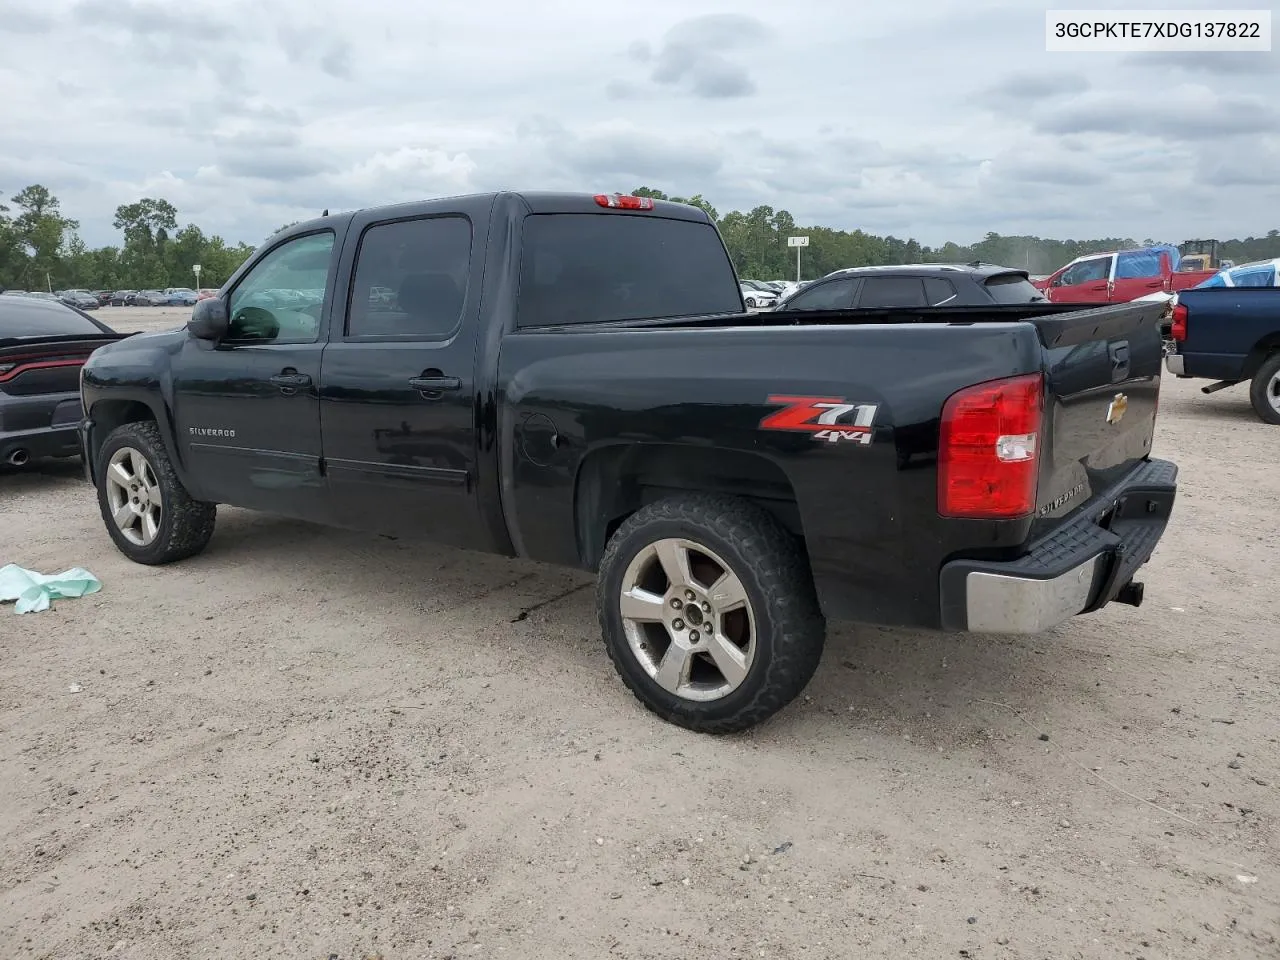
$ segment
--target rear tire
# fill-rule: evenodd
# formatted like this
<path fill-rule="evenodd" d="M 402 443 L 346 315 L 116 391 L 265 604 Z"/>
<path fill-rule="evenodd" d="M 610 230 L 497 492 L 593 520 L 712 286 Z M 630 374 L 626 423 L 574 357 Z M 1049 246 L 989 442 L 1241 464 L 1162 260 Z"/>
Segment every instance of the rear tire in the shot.
<path fill-rule="evenodd" d="M 97 460 L 95 481 L 101 513 L 109 534 L 121 552 L 130 559 L 141 564 L 160 565 L 188 558 L 202 551 L 213 534 L 216 517 L 216 504 L 194 500 L 179 480 L 164 445 L 159 428 L 152 420 L 124 424 L 110 433 L 103 444 Z"/>
<path fill-rule="evenodd" d="M 628 518 L 610 540 L 601 563 L 597 589 L 597 610 L 606 648 L 622 680 L 644 706 L 667 721 L 695 731 L 720 734 L 747 730 L 772 716 L 800 695 L 820 663 L 826 632 L 808 565 L 796 539 L 768 512 L 736 498 L 697 494 L 668 498 L 645 507 Z"/>
<path fill-rule="evenodd" d="M 1250 398 L 1253 408 L 1260 419 L 1269 424 L 1280 425 L 1280 352 L 1269 355 L 1252 379 L 1250 390 Z"/>

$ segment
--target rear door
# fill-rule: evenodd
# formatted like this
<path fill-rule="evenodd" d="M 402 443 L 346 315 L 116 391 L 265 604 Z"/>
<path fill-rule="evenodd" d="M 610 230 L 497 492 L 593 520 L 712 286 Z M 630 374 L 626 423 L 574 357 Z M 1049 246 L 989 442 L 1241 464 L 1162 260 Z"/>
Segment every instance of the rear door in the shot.
<path fill-rule="evenodd" d="M 862 285 L 856 304 L 858 308 L 896 307 L 909 308 L 924 307 L 929 305 L 925 290 L 923 279 L 919 277 L 886 277 L 868 276 L 863 279 Z"/>
<path fill-rule="evenodd" d="M 1090 309 L 1034 319 L 1046 348 L 1045 436 L 1038 490 L 1038 520 L 1047 523 L 1067 514 L 1124 477 L 1140 461 L 1150 455 L 1160 383 L 1162 343 L 1157 326 L 1166 306 L 1159 302 L 1141 302 Z"/>
<path fill-rule="evenodd" d="M 357 215 L 351 226 L 341 274 L 352 279 L 343 293 L 323 365 L 320 400 L 326 471 L 337 524 L 391 534 L 417 536 L 462 547 L 481 547 L 487 543 L 476 494 L 477 397 L 475 371 L 481 266 L 487 236 L 489 201 L 476 201 L 436 214 L 425 204 L 420 215 L 389 218 L 386 212 Z"/>
<path fill-rule="evenodd" d="M 1109 285 L 1115 255 L 1108 254 L 1084 259 L 1070 266 L 1055 278 L 1047 293 L 1052 302 L 1094 303 L 1104 303 L 1108 301 Z"/>
<path fill-rule="evenodd" d="M 1143 296 L 1161 291 L 1165 284 L 1165 277 L 1161 270 L 1161 255 L 1159 251 L 1127 251 L 1117 255 L 1114 276 L 1110 298 L 1112 302 L 1122 303 L 1131 301 Z"/>

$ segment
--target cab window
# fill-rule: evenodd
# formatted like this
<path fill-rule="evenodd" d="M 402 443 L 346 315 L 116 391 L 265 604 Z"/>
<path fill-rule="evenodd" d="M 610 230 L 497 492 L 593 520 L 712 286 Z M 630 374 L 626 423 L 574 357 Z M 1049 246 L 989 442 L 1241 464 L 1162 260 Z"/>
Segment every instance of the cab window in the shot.
<path fill-rule="evenodd" d="M 327 296 L 332 265 L 335 237 L 331 230 L 290 239 L 272 250 L 249 271 L 231 293 L 228 302 L 230 321 L 228 342 L 311 343 L 317 340 Z"/>
<path fill-rule="evenodd" d="M 1103 256 L 1082 261 L 1068 268 L 1060 277 L 1060 282 L 1055 286 L 1070 286 L 1101 281 L 1108 279 L 1110 272 L 1111 256 Z"/>

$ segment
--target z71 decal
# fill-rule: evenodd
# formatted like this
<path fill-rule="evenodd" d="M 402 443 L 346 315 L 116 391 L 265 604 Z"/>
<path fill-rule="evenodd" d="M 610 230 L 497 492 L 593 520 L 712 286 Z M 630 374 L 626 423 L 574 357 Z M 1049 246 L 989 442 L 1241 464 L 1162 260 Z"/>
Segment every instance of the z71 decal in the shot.
<path fill-rule="evenodd" d="M 849 403 L 842 398 L 803 396 L 772 395 L 768 397 L 768 404 L 784 405 L 782 409 L 763 418 L 758 426 L 766 430 L 809 433 L 815 440 L 833 443 L 851 441 L 866 445 L 872 442 L 872 429 L 878 405 Z"/>

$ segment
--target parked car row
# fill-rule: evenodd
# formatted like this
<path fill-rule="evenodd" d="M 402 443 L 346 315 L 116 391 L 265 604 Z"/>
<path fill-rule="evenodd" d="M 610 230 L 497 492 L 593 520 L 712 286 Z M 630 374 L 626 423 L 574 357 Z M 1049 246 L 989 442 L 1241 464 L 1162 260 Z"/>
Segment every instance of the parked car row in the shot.
<path fill-rule="evenodd" d="M 200 298 L 200 294 L 189 288 L 167 288 L 163 291 L 157 290 L 118 290 L 109 294 L 107 301 L 111 306 L 193 306 Z"/>
<path fill-rule="evenodd" d="M 103 306 L 193 306 L 197 301 L 218 294 L 216 289 L 203 289 L 198 292 L 189 288 L 179 288 L 171 287 L 164 290 L 104 290 L 92 291 L 80 289 L 59 290 L 54 292 L 17 290 L 13 289 L 1 291 L 6 296 L 23 296 L 36 299 L 57 300 L 82 310 L 93 310 Z"/>

